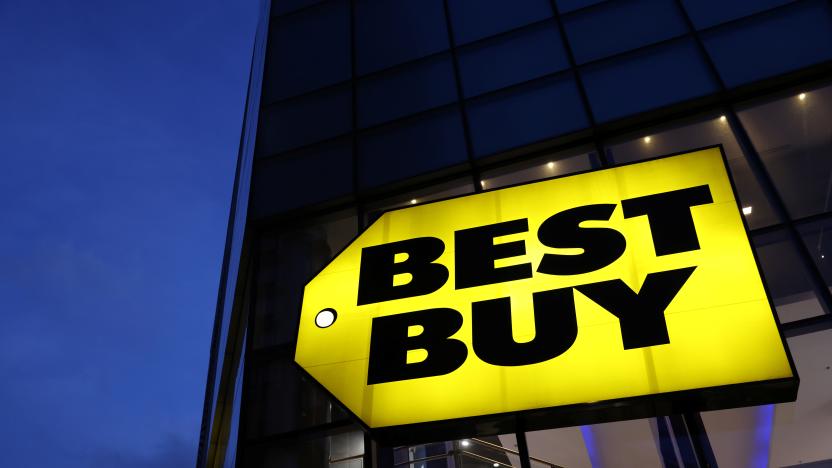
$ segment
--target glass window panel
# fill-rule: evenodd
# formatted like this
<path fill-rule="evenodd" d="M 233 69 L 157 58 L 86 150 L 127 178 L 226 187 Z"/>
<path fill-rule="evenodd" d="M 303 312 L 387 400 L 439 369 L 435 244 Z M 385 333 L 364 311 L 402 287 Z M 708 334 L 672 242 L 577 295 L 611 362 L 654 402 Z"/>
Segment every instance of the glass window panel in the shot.
<path fill-rule="evenodd" d="M 826 61 L 832 58 L 832 9 L 828 2 L 818 1 L 796 2 L 794 6 L 742 22 L 721 27 L 703 34 L 702 39 L 722 78 L 728 87 L 732 87 Z"/>
<path fill-rule="evenodd" d="M 346 419 L 347 415 L 330 401 L 325 391 L 316 383 L 301 372 L 290 355 L 283 357 L 266 359 L 260 358 L 250 362 L 249 371 L 252 377 L 246 404 L 246 436 L 250 439 L 270 436 Z"/>
<path fill-rule="evenodd" d="M 553 154 L 488 171 L 483 173 L 483 188 L 492 189 L 558 176 L 591 169 L 594 163 L 595 155 L 585 154 L 579 154 L 567 153 Z"/>
<path fill-rule="evenodd" d="M 405 447 L 399 447 L 395 448 L 393 454 L 394 466 L 406 468 L 447 468 L 452 466 L 452 460 L 453 442 L 441 442 Z"/>
<path fill-rule="evenodd" d="M 296 333 L 303 289 L 307 281 L 314 275 L 357 234 L 357 218 L 352 210 L 335 213 L 324 218 L 314 220 L 311 224 L 262 234 L 258 253 L 259 265 L 256 290 L 254 347 L 258 349 L 262 347 L 293 344 Z"/>
<path fill-rule="evenodd" d="M 584 82 L 590 102 L 597 120 L 603 122 L 715 92 L 717 87 L 701 55 L 692 40 L 686 39 L 645 49 L 600 63 L 585 67 L 583 73 Z"/>
<path fill-rule="evenodd" d="M 565 13 L 597 4 L 602 3 L 610 0 L 557 0 L 558 11 Z"/>
<path fill-rule="evenodd" d="M 800 379 L 800 388 L 796 402 L 702 413 L 702 418 L 718 463 L 722 466 L 762 466 L 783 467 L 799 466 L 826 467 L 832 457 L 832 446 L 829 442 L 829 435 L 832 431 L 832 383 L 832 329 L 787 339 Z"/>
<path fill-rule="evenodd" d="M 467 162 L 467 155 L 461 118 L 457 108 L 443 110 L 386 126 L 359 136 L 359 185 L 363 188 L 369 188 Z"/>
<path fill-rule="evenodd" d="M 729 166 L 749 228 L 754 229 L 777 223 L 778 219 L 752 172 L 733 134 L 727 121 L 720 116 L 713 116 L 696 123 L 685 125 L 676 124 L 666 129 L 649 129 L 637 137 L 625 142 L 611 145 L 608 150 L 608 154 L 614 163 L 619 164 L 675 153 L 687 151 L 711 145 L 722 144 L 728 161 Z"/>
<path fill-rule="evenodd" d="M 589 468 L 603 466 L 620 466 L 622 460 L 627 460 L 626 466 L 641 467 L 653 467 L 662 466 L 659 451 L 657 434 L 653 420 L 641 419 L 636 420 L 527 432 L 526 436 L 530 456 L 544 462 L 572 468 Z M 541 467 L 547 465 L 537 462 L 533 467 Z"/>
<path fill-rule="evenodd" d="M 767 467 L 770 442 L 771 419 L 772 405 L 768 405 L 700 413 L 705 425 L 711 447 L 718 463 L 723 466 Z"/>
<path fill-rule="evenodd" d="M 271 7 L 271 16 L 282 15 L 319 3 L 321 3 L 328 0 L 273 0 Z"/>
<path fill-rule="evenodd" d="M 332 450 L 340 450 L 334 446 L 342 443 L 343 439 L 338 437 L 346 436 L 350 438 L 361 436 L 360 448 L 363 455 L 363 433 L 356 427 L 347 427 L 333 432 L 330 436 L 322 435 L 299 438 L 295 437 L 282 441 L 271 442 L 267 445 L 252 445 L 246 452 L 246 456 L 241 466 L 260 468 L 284 467 L 289 468 L 361 468 L 364 460 L 341 460 L 331 458 Z M 358 438 L 354 442 L 358 444 Z"/>
<path fill-rule="evenodd" d="M 446 468 L 450 467 L 465 468 L 491 468 L 497 464 L 504 467 L 520 466 L 515 435 L 511 433 L 497 436 L 488 436 L 460 439 L 460 440 L 405 447 L 399 447 L 394 450 L 394 465 L 409 468 Z"/>
<path fill-rule="evenodd" d="M 350 75 L 350 56 L 349 7 L 348 2 L 344 0 L 326 2 L 321 5 L 285 18 L 272 20 L 269 33 L 263 84 L 263 102 L 267 103 L 349 79 Z"/>
<path fill-rule="evenodd" d="M 770 294 L 781 323 L 785 323 L 823 314 L 824 312 L 818 300 L 807 272 L 793 244 L 789 241 L 785 231 L 780 230 L 775 232 L 759 234 L 752 237 L 752 242 L 757 254 L 761 269 Z"/>
<path fill-rule="evenodd" d="M 727 2 L 719 0 L 682 0 L 685 8 L 689 16 L 697 29 L 706 28 L 724 22 L 749 15 L 775 7 L 783 4 L 790 3 L 791 0 L 732 0 Z"/>
<path fill-rule="evenodd" d="M 428 202 L 473 193 L 474 189 L 470 178 L 454 180 L 443 184 L 434 185 L 428 188 L 414 191 L 399 195 L 366 205 L 365 210 L 368 224 L 378 218 L 384 211 Z"/>
<path fill-rule="evenodd" d="M 798 93 L 785 98 L 752 107 L 740 112 L 739 116 L 754 146 L 764 163 L 792 217 L 799 218 L 832 210 L 832 124 L 832 86 Z"/>
<path fill-rule="evenodd" d="M 527 0 L 520 2 L 508 2 L 504 0 L 449 0 L 448 2 L 455 40 L 456 44 L 462 44 L 496 34 L 553 16 L 549 0 Z"/>
<path fill-rule="evenodd" d="M 230 427 L 228 432 L 223 431 L 225 439 L 218 442 L 219 445 L 225 445 L 224 454 L 223 468 L 234 468 L 236 459 L 242 397 L 243 383 L 243 373 L 244 369 L 246 344 L 244 338 L 241 347 L 241 357 L 238 364 L 235 378 L 233 398 L 231 413 L 229 419 L 229 423 Z M 222 448 L 217 451 L 222 452 Z"/>
<path fill-rule="evenodd" d="M 459 49 L 459 63 L 464 95 L 469 97 L 555 72 L 569 67 L 569 63 L 555 24 L 549 22 L 467 47 Z"/>
<path fill-rule="evenodd" d="M 343 139 L 282 156 L 256 161 L 252 183 L 251 207 L 248 215 L 256 219 L 282 212 L 343 197 L 351 194 L 353 186 L 353 172 L 352 147 L 349 139 Z"/>
<path fill-rule="evenodd" d="M 255 446 L 247 450 L 245 460 L 242 466 L 256 468 L 291 467 L 318 468 L 328 468 L 327 440 L 324 436 L 309 439 L 285 441 L 273 444 L 266 447 L 259 447 Z"/>
<path fill-rule="evenodd" d="M 829 390 L 832 386 L 832 330 L 825 331 L 789 338 L 788 343 L 801 381 L 797 402 L 775 405 L 770 458 L 770 466 L 786 466 L 825 461 L 827 464 L 832 457 L 832 446 L 829 442 L 829 436 L 832 432 L 832 394 Z"/>
<path fill-rule="evenodd" d="M 447 49 L 449 45 L 442 0 L 400 0 L 394 1 L 358 0 L 356 4 L 356 48 L 357 70 L 360 75 Z"/>
<path fill-rule="evenodd" d="M 330 459 L 334 466 L 346 468 L 350 466 L 350 461 L 344 460 L 364 454 L 364 433 L 361 431 L 350 431 L 331 436 L 330 441 Z"/>
<path fill-rule="evenodd" d="M 468 113 L 475 154 L 480 157 L 586 128 L 588 123 L 572 73 L 564 75 L 548 78 L 469 101 Z"/>
<path fill-rule="evenodd" d="M 358 82 L 357 86 L 359 126 L 364 127 L 374 125 L 413 113 L 439 106 L 455 101 L 457 97 L 453 66 L 448 53 L 404 66 L 389 72 L 369 77 Z"/>
<path fill-rule="evenodd" d="M 261 110 L 257 139 L 256 156 L 268 156 L 349 132 L 351 128 L 351 86 L 339 86 L 316 93 L 295 98 L 269 106 Z"/>
<path fill-rule="evenodd" d="M 255 134 L 248 123 L 255 120 L 260 103 L 251 101 L 246 103 L 244 112 L 245 124 L 242 129 L 238 158 L 239 174 L 234 176 L 240 181 L 232 197 L 230 228 L 226 240 L 226 255 L 228 255 L 228 269 L 220 280 L 219 288 L 222 293 L 222 301 L 218 301 L 218 316 L 216 325 L 218 333 L 215 350 L 225 350 L 231 335 L 231 322 L 236 304 L 234 299 L 237 295 L 237 282 L 248 276 L 249 272 L 248 265 L 240 265 L 243 261 L 244 236 L 247 226 L 247 216 L 250 194 L 250 184 L 245 182 L 250 179 L 255 153 Z M 220 369 L 228 365 L 225 352 L 217 352 L 215 361 L 209 368 L 209 377 L 212 372 L 214 376 L 205 384 L 211 391 L 212 395 L 218 395 L 223 374 Z M 203 421 L 207 423 L 205 435 L 211 434 L 217 409 L 216 402 L 206 398 L 210 406 L 207 417 L 203 415 Z M 262 44 L 264 32 L 259 26 L 254 45 L 258 50 Z M 249 89 L 256 89 L 258 80 L 254 79 L 250 84 Z M 261 5 L 261 14 L 264 10 L 265 5 Z"/>
<path fill-rule="evenodd" d="M 832 286 L 832 218 L 821 219 L 808 224 L 799 226 L 798 229 L 807 248 L 812 258 L 828 286 Z"/>
<path fill-rule="evenodd" d="M 456 442 L 460 455 L 458 459 L 460 468 L 482 468 L 493 467 L 495 462 L 504 467 L 521 466 L 517 454 L 516 436 L 512 433 L 496 436 L 479 437 L 464 439 Z"/>
<path fill-rule="evenodd" d="M 569 37 L 576 61 L 580 64 L 606 57 L 618 53 L 648 45 L 666 39 L 687 33 L 687 29 L 684 19 L 675 2 L 671 0 L 627 0 L 610 2 L 599 7 L 569 15 L 564 15 L 563 20 L 564 27 Z"/>

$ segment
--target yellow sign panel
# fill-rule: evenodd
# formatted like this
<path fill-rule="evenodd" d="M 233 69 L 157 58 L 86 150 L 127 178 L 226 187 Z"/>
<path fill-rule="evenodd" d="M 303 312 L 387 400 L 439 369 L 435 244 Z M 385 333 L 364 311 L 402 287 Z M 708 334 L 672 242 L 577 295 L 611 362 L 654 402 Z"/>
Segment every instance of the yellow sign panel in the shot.
<path fill-rule="evenodd" d="M 721 399 L 712 387 L 750 389 L 748 383 L 788 382 L 789 393 L 721 402 L 721 407 L 793 398 L 798 381 L 779 331 L 750 246 L 720 148 L 711 148 L 681 155 L 496 190 L 387 212 L 371 225 L 305 286 L 295 361 L 371 429 L 404 425 L 656 396 L 691 395 L 709 388 L 714 401 Z"/>

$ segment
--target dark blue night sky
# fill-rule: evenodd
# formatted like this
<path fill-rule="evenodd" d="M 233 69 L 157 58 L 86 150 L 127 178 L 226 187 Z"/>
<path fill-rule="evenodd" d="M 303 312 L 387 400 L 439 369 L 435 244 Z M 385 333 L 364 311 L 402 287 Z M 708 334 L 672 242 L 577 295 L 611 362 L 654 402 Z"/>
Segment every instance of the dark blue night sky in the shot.
<path fill-rule="evenodd" d="M 107 0 L 0 0 L 0 193 L 3 203 L 0 237 L 0 400 L 3 404 L 0 432 L 0 467 L 176 467 L 193 466 L 202 408 L 208 352 L 258 1 L 172 0 L 115 1 Z"/>

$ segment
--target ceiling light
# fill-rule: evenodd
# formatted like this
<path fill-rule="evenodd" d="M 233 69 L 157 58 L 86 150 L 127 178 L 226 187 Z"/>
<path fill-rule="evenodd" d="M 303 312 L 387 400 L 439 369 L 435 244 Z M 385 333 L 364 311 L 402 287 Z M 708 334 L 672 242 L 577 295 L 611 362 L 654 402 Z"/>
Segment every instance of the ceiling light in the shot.
<path fill-rule="evenodd" d="M 753 207 L 751 206 L 746 206 L 742 208 L 742 211 L 744 215 L 749 215 L 752 213 L 753 209 Z"/>
<path fill-rule="evenodd" d="M 645 142 L 643 143 L 648 143 L 648 145 L 651 141 L 651 137 L 650 136 L 645 136 L 647 137 L 644 137 L 643 141 Z"/>
<path fill-rule="evenodd" d="M 463 440 L 462 439 L 461 444 L 464 447 L 468 447 L 470 444 L 471 443 L 467 440 Z"/>
<path fill-rule="evenodd" d="M 417 204 L 417 199 L 413 198 L 415 199 L 411 199 L 410 204 L 414 205 Z"/>
<path fill-rule="evenodd" d="M 803 101 L 804 100 L 806 99 L 806 93 L 800 93 L 798 96 L 799 100 Z"/>
<path fill-rule="evenodd" d="M 485 188 L 486 186 L 486 181 L 482 180 L 480 183 L 482 188 Z"/>
<path fill-rule="evenodd" d="M 548 161 L 547 166 L 549 169 L 553 169 L 555 165 L 555 163 L 553 162 L 549 162 Z"/>
<path fill-rule="evenodd" d="M 727 117 L 725 115 L 721 115 L 719 118 L 719 119 L 721 122 L 725 122 L 727 121 Z"/>

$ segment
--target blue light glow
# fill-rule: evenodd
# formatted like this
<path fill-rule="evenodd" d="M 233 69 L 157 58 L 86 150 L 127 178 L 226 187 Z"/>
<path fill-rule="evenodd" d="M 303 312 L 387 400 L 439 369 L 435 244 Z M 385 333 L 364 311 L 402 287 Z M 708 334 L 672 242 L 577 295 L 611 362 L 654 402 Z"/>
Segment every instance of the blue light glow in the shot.
<path fill-rule="evenodd" d="M 768 467 L 771 438 L 773 429 L 774 409 L 774 405 L 765 405 L 758 408 L 757 417 L 757 423 L 755 428 L 754 441 L 754 446 L 752 458 L 752 466 L 756 468 L 764 468 Z"/>
<path fill-rule="evenodd" d="M 580 428 L 590 460 L 591 464 L 593 468 L 601 468 L 602 464 L 601 463 L 600 455 L 598 451 L 597 443 L 593 432 L 591 426 L 585 425 Z"/>

